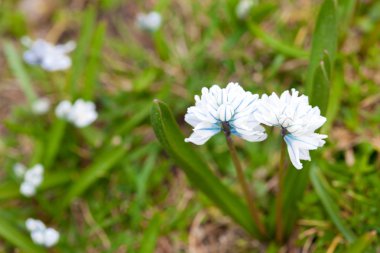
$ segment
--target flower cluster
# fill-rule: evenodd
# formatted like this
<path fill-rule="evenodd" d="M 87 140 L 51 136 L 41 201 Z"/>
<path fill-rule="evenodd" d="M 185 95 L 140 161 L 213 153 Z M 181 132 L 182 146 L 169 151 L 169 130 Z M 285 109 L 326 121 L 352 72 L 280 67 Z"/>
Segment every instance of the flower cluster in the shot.
<path fill-rule="evenodd" d="M 37 188 L 39 187 L 43 180 L 43 175 L 44 169 L 42 165 L 38 164 L 29 169 L 28 169 L 23 165 L 19 163 L 17 163 L 13 168 L 15 175 L 21 178 L 23 178 L 23 181 L 20 186 L 20 190 L 21 194 L 27 197 L 32 197 L 35 193 Z"/>
<path fill-rule="evenodd" d="M 27 219 L 25 223 L 26 227 L 30 233 L 32 239 L 35 244 L 41 245 L 47 247 L 51 247 L 55 245 L 58 241 L 60 236 L 58 231 L 52 228 L 46 227 L 46 226 L 42 221 L 30 218 L 28 219 Z"/>
<path fill-rule="evenodd" d="M 71 41 L 65 44 L 54 45 L 44 40 L 40 39 L 33 41 L 29 37 L 25 37 L 20 41 L 29 49 L 24 53 L 23 57 L 26 62 L 32 65 L 37 65 L 44 69 L 48 71 L 55 71 L 64 70 L 68 69 L 71 65 L 71 59 L 66 55 L 70 52 L 74 50 L 76 46 L 74 42 Z"/>
<path fill-rule="evenodd" d="M 136 19 L 137 25 L 143 30 L 150 31 L 148 32 L 153 32 L 159 29 L 161 25 L 162 19 L 161 15 L 157 12 L 153 11 L 147 14 L 141 13 L 139 13 Z"/>
<path fill-rule="evenodd" d="M 73 105 L 71 102 L 66 100 L 60 102 L 56 108 L 55 113 L 58 118 L 64 119 L 70 122 L 76 126 L 80 128 L 86 127 L 92 123 L 96 120 L 98 115 L 96 111 L 96 108 L 94 103 L 90 101 L 85 101 L 82 99 L 77 99 Z"/>
<path fill-rule="evenodd" d="M 260 99 L 258 95 L 245 91 L 238 83 L 229 83 L 226 88 L 221 89 L 217 84 L 208 89 L 203 87 L 201 97 L 195 96 L 196 105 L 189 108 L 184 120 L 193 127 L 193 132 L 190 137 L 185 139 L 186 142 L 191 142 L 198 145 L 202 145 L 214 135 L 223 130 L 227 135 L 232 134 L 252 142 L 263 141 L 267 136 L 264 129 L 260 124 L 271 126 L 280 127 L 282 135 L 286 143 L 291 162 L 298 169 L 302 169 L 302 164 L 300 160 L 310 160 L 309 150 L 314 150 L 324 145 L 327 135 L 318 134 L 314 132 L 325 123 L 326 118 L 320 115 L 320 111 L 318 107 L 309 106 L 308 97 L 304 95 L 299 96 L 299 92 L 294 89 L 290 92 L 285 90 L 279 98 L 274 92 L 269 96 L 264 94 Z"/>

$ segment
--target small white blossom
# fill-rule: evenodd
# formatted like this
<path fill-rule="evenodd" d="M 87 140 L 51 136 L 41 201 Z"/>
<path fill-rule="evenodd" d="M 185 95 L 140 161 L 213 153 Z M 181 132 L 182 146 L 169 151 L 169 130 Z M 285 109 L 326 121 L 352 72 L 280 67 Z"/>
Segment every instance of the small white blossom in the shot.
<path fill-rule="evenodd" d="M 256 0 L 240 0 L 237 6 L 236 7 L 236 15 L 239 19 L 243 19 L 247 16 L 249 12 L 256 3 Z"/>
<path fill-rule="evenodd" d="M 279 98 L 274 92 L 270 96 L 264 95 L 261 97 L 258 109 L 255 113 L 255 118 L 261 123 L 270 126 L 280 127 L 286 143 L 291 162 L 298 169 L 302 169 L 302 164 L 300 160 L 310 160 L 309 150 L 313 150 L 323 146 L 325 142 L 323 139 L 327 138 L 327 135 L 313 133 L 324 124 L 326 120 L 326 118 L 320 115 L 320 111 L 318 107 L 313 107 L 309 105 L 308 97 L 304 95 L 298 96 L 299 92 L 292 88 L 291 93 L 288 91 L 283 92 Z"/>
<path fill-rule="evenodd" d="M 50 108 L 50 103 L 49 99 L 45 98 L 40 98 L 33 102 L 32 107 L 32 112 L 38 115 L 42 115 L 46 113 L 47 113 Z"/>
<path fill-rule="evenodd" d="M 28 49 L 23 56 L 24 60 L 29 64 L 34 65 L 38 65 L 44 69 L 48 71 L 56 71 L 68 69 L 71 65 L 71 59 L 67 54 L 75 49 L 76 45 L 72 40 L 66 44 L 54 45 L 44 40 L 40 39 L 33 41 L 29 37 L 24 37 L 21 41 Z"/>
<path fill-rule="evenodd" d="M 20 190 L 21 194 L 25 196 L 25 197 L 29 197 L 34 196 L 36 192 L 36 188 L 32 183 L 25 181 L 23 182 L 22 182 L 20 186 Z"/>
<path fill-rule="evenodd" d="M 15 175 L 19 178 L 23 178 L 24 175 L 26 171 L 26 169 L 25 165 L 24 165 L 20 163 L 16 163 L 13 167 L 13 171 Z"/>
<path fill-rule="evenodd" d="M 51 247 L 55 245 L 58 241 L 60 236 L 58 231 L 52 228 L 48 228 L 42 221 L 30 218 L 28 219 L 27 219 L 25 224 L 31 235 L 31 237 L 34 243 L 47 247 Z"/>
<path fill-rule="evenodd" d="M 94 103 L 90 101 L 85 101 L 82 99 L 78 99 L 73 105 L 68 101 L 62 101 L 57 107 L 55 112 L 57 117 L 68 121 L 80 128 L 88 126 L 96 120 L 98 115 L 96 111 L 96 108 Z"/>
<path fill-rule="evenodd" d="M 214 85 L 209 89 L 204 87 L 200 98 L 197 94 L 195 97 L 196 104 L 188 109 L 185 117 L 185 121 L 194 127 L 192 135 L 184 141 L 191 142 L 198 145 L 202 145 L 214 135 L 223 130 L 227 127 L 230 133 L 252 142 L 256 142 L 264 140 L 267 136 L 264 131 L 264 129 L 253 116 L 253 112 L 257 110 L 258 95 L 246 91 L 237 83 L 229 83 L 226 88 L 221 89 L 218 85 Z"/>
<path fill-rule="evenodd" d="M 68 118 L 68 116 L 71 110 L 72 106 L 71 102 L 67 100 L 62 100 L 57 106 L 55 110 L 55 113 L 58 118 L 65 119 L 67 120 Z"/>
<path fill-rule="evenodd" d="M 37 164 L 25 172 L 23 176 L 23 181 L 20 186 L 20 193 L 27 197 L 30 197 L 34 195 L 36 191 L 36 188 L 40 186 L 43 180 L 43 175 L 44 169 L 42 165 L 41 164 Z"/>
<path fill-rule="evenodd" d="M 139 27 L 143 30 L 145 30 L 151 32 L 158 30 L 161 25 L 162 19 L 161 14 L 155 11 L 153 11 L 147 14 L 141 13 L 138 14 L 137 19 L 137 23 Z"/>

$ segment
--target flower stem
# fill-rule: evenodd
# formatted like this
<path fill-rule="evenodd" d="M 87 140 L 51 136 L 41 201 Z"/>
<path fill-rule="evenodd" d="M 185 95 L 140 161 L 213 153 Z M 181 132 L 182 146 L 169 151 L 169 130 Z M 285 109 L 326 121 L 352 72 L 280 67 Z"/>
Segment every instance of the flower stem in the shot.
<path fill-rule="evenodd" d="M 253 193 L 250 191 L 247 183 L 244 176 L 241 164 L 238 158 L 236 150 L 231 137 L 226 131 L 225 135 L 231 156 L 237 173 L 238 179 L 242 188 L 245 198 L 248 204 L 249 210 L 252 217 L 258 228 L 260 233 L 265 237 L 266 237 L 267 233 L 265 227 L 261 221 L 260 216 L 259 210 L 257 208 L 253 200 Z"/>
<path fill-rule="evenodd" d="M 283 239 L 283 224 L 282 215 L 281 217 L 283 210 L 283 194 L 284 188 L 283 184 L 284 184 L 285 162 L 285 149 L 286 151 L 285 141 L 282 140 L 280 161 L 278 173 L 278 187 L 276 197 L 276 228 L 276 242 L 281 243 Z"/>

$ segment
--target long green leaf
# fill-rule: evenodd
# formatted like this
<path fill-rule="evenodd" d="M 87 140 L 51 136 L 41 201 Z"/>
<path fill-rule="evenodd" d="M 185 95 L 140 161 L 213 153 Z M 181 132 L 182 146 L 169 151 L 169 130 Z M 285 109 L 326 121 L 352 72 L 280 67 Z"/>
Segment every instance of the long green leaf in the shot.
<path fill-rule="evenodd" d="M 86 54 L 91 38 L 95 25 L 95 10 L 92 8 L 88 8 L 85 13 L 83 19 L 83 24 L 81 28 L 80 36 L 77 45 L 77 47 L 73 54 L 73 65 L 72 69 L 68 78 L 67 87 L 67 93 L 71 94 L 75 98 L 78 94 L 78 86 L 79 80 L 85 66 Z"/>
<path fill-rule="evenodd" d="M 333 200 L 325 187 L 323 182 L 326 181 L 323 176 L 321 171 L 315 166 L 311 166 L 310 175 L 311 181 L 315 191 L 316 192 L 324 207 L 331 220 L 337 228 L 344 236 L 349 242 L 353 242 L 356 238 L 354 234 L 346 225 L 340 215 L 338 206 L 336 205 L 336 201 Z"/>
<path fill-rule="evenodd" d="M 4 216 L 5 215 L 0 215 L 0 236 L 14 245 L 24 252 L 33 253 L 42 253 L 47 252 L 41 247 L 39 247 L 34 244 L 29 238 L 16 227 L 15 227 L 13 223 L 7 220 Z"/>
<path fill-rule="evenodd" d="M 164 148 L 181 168 L 185 173 L 192 184 L 201 191 L 223 211 L 249 232 L 255 236 L 259 236 L 257 228 L 250 217 L 247 206 L 243 204 L 242 199 L 232 192 L 215 176 L 201 157 L 191 146 L 190 144 L 184 142 L 184 138 L 170 110 L 166 104 L 156 99 L 152 108 L 151 117 L 152 125 L 156 135 Z"/>
<path fill-rule="evenodd" d="M 91 100 L 93 99 L 93 95 L 95 91 L 95 87 L 97 80 L 98 75 L 99 77 L 99 71 L 101 64 L 101 55 L 104 39 L 106 28 L 105 23 L 100 23 L 94 33 L 92 46 L 90 51 L 90 55 L 87 66 L 85 71 L 84 90 L 83 98 Z"/>
<path fill-rule="evenodd" d="M 248 26 L 252 34 L 259 38 L 260 39 L 266 44 L 278 52 L 287 56 L 297 58 L 306 58 L 308 57 L 308 53 L 304 51 L 303 50 L 290 45 L 284 43 L 270 36 L 257 25 L 253 23 L 249 23 Z"/>
<path fill-rule="evenodd" d="M 16 77 L 20 86 L 28 100 L 29 104 L 31 104 L 35 99 L 36 101 L 37 96 L 34 91 L 29 77 L 27 73 L 24 68 L 19 55 L 13 46 L 13 45 L 8 42 L 4 42 L 4 51 L 8 62 L 13 72 L 13 73 Z"/>
<path fill-rule="evenodd" d="M 358 239 L 348 246 L 345 252 L 348 253 L 360 253 L 367 252 L 366 249 L 370 246 L 372 242 L 374 242 L 377 237 L 376 235 L 376 231 L 372 231 L 365 234 L 358 238 Z"/>
<path fill-rule="evenodd" d="M 61 211 L 69 205 L 75 198 L 79 196 L 101 177 L 105 175 L 126 153 L 126 149 L 123 145 L 118 147 L 115 147 L 105 151 L 101 154 L 97 158 L 92 165 L 91 165 L 79 175 L 78 180 L 69 188 L 67 193 L 61 203 L 60 210 Z"/>
<path fill-rule="evenodd" d="M 53 124 L 48 134 L 49 137 L 47 139 L 45 155 L 44 160 L 44 165 L 46 168 L 50 168 L 50 167 L 53 163 L 54 162 L 59 150 L 62 139 L 64 135 L 67 123 L 64 120 L 56 119 Z"/>
<path fill-rule="evenodd" d="M 147 229 L 144 231 L 144 235 L 140 244 L 140 247 L 138 251 L 140 253 L 153 253 L 155 250 L 155 248 L 159 234 L 161 226 L 161 221 L 160 217 L 157 213 L 151 220 L 149 224 Z"/>
<path fill-rule="evenodd" d="M 331 61 L 331 67 L 334 64 L 337 47 L 338 34 L 337 23 L 337 13 L 335 4 L 333 0 L 325 0 L 322 5 L 320 10 L 313 35 L 311 51 L 306 81 L 306 87 L 307 93 L 311 97 L 314 93 L 312 92 L 319 92 L 319 90 L 314 87 L 315 72 L 320 65 L 320 63 L 323 59 L 326 52 L 329 56 Z"/>

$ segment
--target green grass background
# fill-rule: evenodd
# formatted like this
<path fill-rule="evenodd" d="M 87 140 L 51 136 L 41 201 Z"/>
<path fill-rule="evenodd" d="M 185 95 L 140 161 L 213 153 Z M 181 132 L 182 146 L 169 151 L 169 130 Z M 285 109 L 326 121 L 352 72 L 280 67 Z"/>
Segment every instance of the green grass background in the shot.
<path fill-rule="evenodd" d="M 41 248 L 33 245 L 23 223 L 29 217 L 39 218 L 61 232 L 61 240 L 50 252 L 192 252 L 264 252 L 278 248 L 258 243 L 216 209 L 210 201 L 190 184 L 182 172 L 166 154 L 154 136 L 149 117 L 153 99 L 158 98 L 168 103 L 185 136 L 191 133 L 191 128 L 182 121 L 187 108 L 194 103 L 193 97 L 203 87 L 217 83 L 224 87 L 229 81 L 237 81 L 247 90 L 261 94 L 281 91 L 294 87 L 310 96 L 306 83 L 310 78 L 307 73 L 312 38 L 321 1 L 259 1 L 245 21 L 235 17 L 236 1 L 191 1 L 173 0 L 139 1 L 106 0 L 92 1 L 52 1 L 30 7 L 25 12 L 26 1 L 2 0 L 0 4 L 0 119 L 0 252 L 46 252 Z M 347 252 L 350 236 L 343 233 L 326 208 L 332 201 L 338 209 L 333 210 L 355 236 L 368 242 L 366 249 L 351 252 L 378 252 L 380 243 L 373 233 L 380 232 L 380 134 L 380 2 L 338 0 L 338 43 L 334 70 L 331 74 L 330 105 L 327 111 L 328 122 L 321 131 L 329 135 L 328 142 L 317 157 L 319 181 L 308 187 L 299 204 L 300 217 L 287 248 L 316 252 Z M 239 152 L 246 167 L 246 174 L 258 194 L 260 207 L 265 208 L 272 206 L 273 185 L 279 156 L 280 136 L 276 131 L 261 144 L 237 141 Z M 45 38 L 55 42 L 77 41 L 77 48 L 71 55 L 73 65 L 69 71 L 50 73 L 22 62 L 23 47 L 19 39 L 25 35 Z M 96 123 L 84 129 L 78 129 L 57 119 L 52 108 L 47 115 L 37 116 L 31 113 L 30 104 L 37 96 L 49 97 L 55 107 L 60 100 L 82 98 L 95 101 L 100 115 Z M 235 192 L 239 190 L 223 136 L 216 136 L 204 146 L 197 148 L 218 177 Z M 26 199 L 19 194 L 19 182 L 11 170 L 17 161 L 30 166 L 42 162 L 46 170 L 45 179 L 35 198 Z M 135 24 L 136 13 L 158 10 L 163 16 L 162 28 L 152 34 L 141 31 Z M 221 233 L 231 239 L 223 251 L 213 248 Z M 328 199 L 321 197 L 319 185 L 329 194 Z"/>

